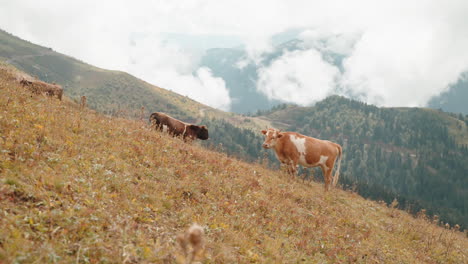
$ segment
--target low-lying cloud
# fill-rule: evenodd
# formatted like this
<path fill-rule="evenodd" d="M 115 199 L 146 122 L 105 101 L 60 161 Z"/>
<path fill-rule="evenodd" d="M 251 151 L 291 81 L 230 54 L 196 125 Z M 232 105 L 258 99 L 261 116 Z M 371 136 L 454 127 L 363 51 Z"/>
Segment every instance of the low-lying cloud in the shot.
<path fill-rule="evenodd" d="M 370 8 L 355 19 L 349 16 L 353 13 L 343 13 L 343 25 L 337 26 L 311 27 L 298 36 L 303 41 L 301 55 L 297 56 L 287 54 L 276 59 L 267 67 L 260 65 L 260 79 L 256 88 L 269 97 L 302 105 L 309 104 L 333 92 L 344 94 L 380 106 L 425 106 L 431 98 L 448 89 L 450 85 L 456 82 L 464 72 L 468 71 L 468 34 L 468 25 L 463 19 L 468 11 L 468 4 L 451 0 L 446 4 L 438 2 L 423 1 L 407 5 L 402 1 L 393 1 L 392 3 L 386 2 L 379 6 L 372 6 L 369 2 L 363 5 Z M 316 54 L 315 50 L 321 53 L 322 61 L 316 56 L 304 56 L 303 54 Z M 341 56 L 340 62 L 331 60 L 330 54 Z M 309 69 L 309 74 L 301 74 L 302 67 Z M 331 71 L 335 65 L 339 67 L 340 72 Z M 320 80 L 314 79 L 320 75 Z"/>
<path fill-rule="evenodd" d="M 198 68 L 197 65 L 198 58 L 191 54 L 186 52 L 174 43 L 167 42 L 158 35 L 134 34 L 130 41 L 129 52 L 127 52 L 128 60 L 120 66 L 124 70 L 151 83 L 156 84 L 161 87 L 191 98 L 204 104 L 226 111 L 230 110 L 231 100 L 223 78 L 214 77 L 210 69 L 205 67 Z"/>
<path fill-rule="evenodd" d="M 160 85 L 162 87 L 182 95 L 187 96 L 197 101 L 221 110 L 227 111 L 230 109 L 231 101 L 228 91 L 222 78 L 214 77 L 210 69 L 205 67 L 201 67 L 193 74 L 182 75 L 173 70 L 162 70 L 154 77 Z"/>
<path fill-rule="evenodd" d="M 464 48 L 468 45 L 468 35 L 462 32 L 454 31 L 451 24 L 431 19 L 426 20 L 422 19 L 418 21 L 410 21 L 402 20 L 365 31 L 352 52 L 344 61 L 344 72 L 342 84 L 349 91 L 360 96 L 364 100 L 370 103 L 385 106 L 425 106 L 432 96 L 437 95 L 447 89 L 450 84 L 455 83 L 461 74 L 468 69 L 468 49 Z"/>
<path fill-rule="evenodd" d="M 339 71 L 336 67 L 323 60 L 321 54 L 313 49 L 309 49 L 311 50 L 287 52 L 277 59 L 267 67 L 260 68 L 259 73 L 259 78 L 257 84 L 257 89 L 267 95 L 270 99 L 274 99 L 306 106 L 323 99 L 334 92 Z"/>

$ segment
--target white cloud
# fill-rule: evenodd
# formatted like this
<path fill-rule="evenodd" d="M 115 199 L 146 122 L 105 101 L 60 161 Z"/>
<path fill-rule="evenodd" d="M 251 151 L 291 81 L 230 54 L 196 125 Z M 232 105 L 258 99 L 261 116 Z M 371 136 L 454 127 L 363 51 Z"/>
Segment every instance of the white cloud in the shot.
<path fill-rule="evenodd" d="M 370 25 L 357 43 L 350 57 L 345 60 L 344 65 L 345 73 L 343 79 L 343 86 L 353 93 L 360 95 L 362 99 L 370 103 L 387 106 L 424 106 L 432 96 L 436 95 L 447 89 L 448 85 L 455 82 L 463 72 L 468 70 L 468 49 L 464 48 L 468 46 L 468 35 L 463 32 L 466 28 L 456 28 L 457 14 L 444 6 L 431 5 L 427 6 L 421 5 L 419 10 L 406 11 L 395 15 L 385 17 L 389 21 Z M 396 9 L 403 7 L 396 5 Z"/>
<path fill-rule="evenodd" d="M 333 84 L 361 97 L 368 102 L 388 106 L 420 106 L 425 104 L 429 98 L 442 92 L 464 72 L 468 70 L 468 23 L 466 19 L 468 12 L 468 2 L 464 0 L 431 1 L 427 0 L 385 0 L 381 1 L 369 0 L 341 1 L 280 0 L 258 1 L 242 0 L 230 1 L 195 0 L 191 1 L 145 0 L 138 1 L 110 0 L 95 1 L 91 0 L 70 1 L 52 0 L 0 0 L 0 25 L 5 30 L 35 43 L 47 46 L 100 67 L 128 71 L 147 81 L 177 91 L 177 87 L 170 87 L 169 78 L 179 78 L 187 82 L 192 81 L 194 89 L 200 89 L 191 96 L 206 96 L 207 85 L 217 83 L 219 79 L 203 80 L 201 76 L 214 77 L 197 68 L 198 54 L 174 44 L 167 43 L 160 36 L 165 33 L 200 34 L 233 36 L 244 41 L 249 58 L 236 66 L 241 67 L 250 61 L 262 66 L 264 55 L 272 50 L 269 37 L 290 28 L 309 29 L 300 36 L 306 41 L 302 55 L 307 54 L 310 62 L 293 53 L 282 57 L 268 68 L 263 69 L 259 88 L 274 98 L 277 94 L 299 104 L 311 102 L 335 90 Z M 348 57 L 344 60 L 341 76 L 319 56 L 310 55 L 318 52 L 334 52 Z M 301 67 L 289 69 L 284 65 L 301 65 L 312 67 L 307 75 Z M 293 89 L 287 94 L 284 87 L 274 82 L 279 80 Z M 306 89 L 302 84 L 314 83 L 313 89 Z M 214 106 L 217 101 L 205 100 L 207 104 Z M 292 76 L 299 81 L 287 81 L 287 76 Z M 282 68 L 284 73 L 280 75 L 272 74 Z M 318 83 L 321 87 L 319 91 L 315 90 Z M 224 90 L 220 94 L 229 95 Z M 226 96 L 225 103 L 231 99 Z M 273 86 L 265 87 L 267 83 Z"/>
<path fill-rule="evenodd" d="M 330 52 L 345 55 L 341 76 L 335 77 L 340 80 L 334 88 L 354 95 L 367 102 L 383 106 L 425 106 L 430 98 L 441 93 L 459 78 L 463 72 L 468 71 L 468 37 L 468 24 L 464 19 L 468 11 L 468 2 L 458 1 L 439 2 L 435 1 L 381 1 L 377 4 L 365 1 L 357 1 L 354 6 L 344 6 L 335 12 L 331 11 L 328 16 L 318 15 L 330 24 L 326 24 L 305 20 L 301 21 L 303 26 L 307 25 L 311 28 L 306 30 L 299 36 L 304 42 L 302 48 L 306 50 L 319 50 L 328 61 L 332 61 L 326 55 Z M 303 105 L 306 98 L 316 98 L 316 90 L 297 89 L 287 78 L 272 74 L 263 74 L 258 89 L 264 91 L 273 99 L 275 94 L 283 96 L 289 100 Z M 290 69 L 284 69 L 285 71 L 281 76 L 291 76 Z M 284 64 L 284 58 L 278 58 L 278 65 Z M 323 6 L 317 6 L 322 12 L 328 9 Z M 285 87 L 290 87 L 292 95 L 288 94 Z M 337 17 L 333 22 L 328 19 L 334 15 Z M 329 76 L 330 72 L 323 71 L 323 76 Z M 331 87 L 324 91 L 334 91 Z M 271 87 L 264 87 L 267 82 Z M 332 1 L 330 7 L 337 3 Z M 287 86 L 280 85 L 283 81 Z"/>
<path fill-rule="evenodd" d="M 165 69 L 157 73 L 156 78 L 161 87 L 174 91 L 182 95 L 187 96 L 197 101 L 219 109 L 227 111 L 230 109 L 231 101 L 228 91 L 222 78 L 213 77 L 213 76 L 209 68 L 202 67 L 197 70 L 195 74 L 190 74 L 182 75 L 170 69 Z"/>
<path fill-rule="evenodd" d="M 287 102 L 292 102 L 304 106 L 309 105 L 319 100 L 323 99 L 334 91 L 336 79 L 340 74 L 337 68 L 323 60 L 320 53 L 313 49 L 303 51 L 299 51 L 287 52 L 282 56 L 276 60 L 269 66 L 259 70 L 259 79 L 257 83 L 257 88 L 271 99 L 275 99 Z"/>
<path fill-rule="evenodd" d="M 230 109 L 231 99 L 223 79 L 214 77 L 210 69 L 205 67 L 197 68 L 196 59 L 190 54 L 184 52 L 181 48 L 176 45 L 162 41 L 158 35 L 134 34 L 131 39 L 128 54 L 128 61 L 124 62 L 120 67 L 126 71 L 149 82 L 182 95 L 187 96 L 197 101 L 219 109 L 227 111 Z M 194 73 L 192 69 L 196 69 Z"/>

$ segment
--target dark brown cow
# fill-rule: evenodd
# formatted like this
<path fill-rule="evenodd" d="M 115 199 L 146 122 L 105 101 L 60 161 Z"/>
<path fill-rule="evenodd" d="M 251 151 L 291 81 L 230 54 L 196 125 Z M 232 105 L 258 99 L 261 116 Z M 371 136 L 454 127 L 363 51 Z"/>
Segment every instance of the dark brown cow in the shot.
<path fill-rule="evenodd" d="M 159 112 L 151 113 L 150 120 L 151 125 L 158 129 L 162 131 L 166 131 L 170 134 L 174 136 L 182 136 L 184 140 L 188 138 L 191 139 L 199 139 L 204 140 L 208 139 L 208 130 L 206 126 L 200 126 L 186 123 L 171 117 L 166 114 Z"/>
<path fill-rule="evenodd" d="M 334 188 L 338 182 L 342 152 L 342 148 L 340 145 L 333 142 L 309 137 L 293 132 L 282 132 L 278 130 L 270 128 L 270 129 L 262 131 L 266 138 L 263 147 L 267 149 L 274 149 L 278 159 L 282 164 L 286 164 L 288 173 L 294 176 L 297 172 L 297 166 L 301 165 L 304 167 L 320 167 L 323 173 L 325 182 L 325 190 L 329 190 L 330 182 Z M 337 168 L 333 177 L 332 176 L 332 171 L 336 161 L 338 161 Z"/>
<path fill-rule="evenodd" d="M 40 81 L 31 81 L 24 79 L 22 79 L 19 83 L 26 87 L 34 93 L 37 94 L 45 94 L 49 96 L 57 96 L 58 99 L 62 100 L 63 90 L 63 89 L 60 85 L 56 84 L 52 84 Z"/>

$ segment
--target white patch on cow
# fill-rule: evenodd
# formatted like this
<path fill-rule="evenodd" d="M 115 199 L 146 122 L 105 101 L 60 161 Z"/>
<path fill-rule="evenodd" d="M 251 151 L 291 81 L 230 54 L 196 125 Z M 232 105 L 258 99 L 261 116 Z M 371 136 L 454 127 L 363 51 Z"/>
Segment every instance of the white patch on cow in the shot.
<path fill-rule="evenodd" d="M 324 156 L 322 155 L 321 154 L 320 159 L 318 163 L 318 165 L 322 165 L 325 171 L 329 170 L 328 169 L 328 167 L 326 165 L 326 161 L 327 161 L 329 157 L 328 156 Z"/>
<path fill-rule="evenodd" d="M 315 167 L 320 166 L 324 168 L 325 170 L 325 171 L 329 169 L 326 165 L 326 161 L 328 160 L 328 156 L 325 156 L 321 155 L 319 161 L 313 164 L 306 164 L 308 168 L 309 167 Z"/>
<path fill-rule="evenodd" d="M 270 136 L 274 138 L 276 137 L 275 133 L 276 135 L 276 131 L 271 131 L 270 129 L 267 133 L 267 137 L 271 137 Z"/>
<path fill-rule="evenodd" d="M 327 159 L 328 161 L 328 158 L 330 157 L 321 155 L 320 158 L 319 164 L 324 164 L 325 166 Z"/>
<path fill-rule="evenodd" d="M 187 130 L 187 126 L 185 123 L 184 128 L 184 130 L 182 135 L 185 136 L 186 130 Z"/>
<path fill-rule="evenodd" d="M 168 130 L 168 126 L 167 125 L 163 125 L 162 127 L 163 129 L 162 130 L 163 132 L 167 132 Z"/>
<path fill-rule="evenodd" d="M 294 136 L 291 136 L 290 138 L 292 143 L 294 144 L 299 154 L 299 164 L 303 165 L 307 165 L 306 156 L 306 148 L 305 144 L 306 138 L 302 138 Z"/>
<path fill-rule="evenodd" d="M 273 130 L 268 130 L 266 134 L 267 141 L 269 141 L 269 143 L 265 143 L 267 146 L 267 148 L 271 148 L 275 147 L 277 139 L 277 131 Z M 278 156 L 277 157 L 278 159 Z"/>

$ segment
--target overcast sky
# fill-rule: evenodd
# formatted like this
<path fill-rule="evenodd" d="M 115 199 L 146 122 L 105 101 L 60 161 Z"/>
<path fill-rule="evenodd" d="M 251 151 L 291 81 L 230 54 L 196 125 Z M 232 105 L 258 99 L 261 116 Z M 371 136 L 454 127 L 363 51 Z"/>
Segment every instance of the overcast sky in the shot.
<path fill-rule="evenodd" d="M 0 0 L 0 27 L 8 32 L 35 43 L 45 46 L 103 68 L 125 71 L 156 85 L 189 96 L 198 101 L 223 110 L 229 110 L 231 100 L 223 79 L 214 77 L 209 68 L 199 68 L 198 63 L 201 49 L 220 46 L 227 47 L 245 43 L 249 56 L 250 63 L 257 63 L 259 67 L 257 89 L 272 98 L 304 105 L 309 105 L 338 91 L 353 94 L 370 103 L 382 106 L 424 106 L 431 97 L 444 91 L 468 69 L 468 1 L 366 0 L 342 1 L 280 0 L 256 1 L 246 0 L 224 1 L 201 0 L 173 1 L 140 0 L 134 1 L 112 0 L 81 0 L 77 1 L 49 0 Z M 261 63 L 261 56 L 271 50 L 271 36 L 292 28 L 304 29 L 299 36 L 304 42 L 304 50 L 285 53 L 267 66 Z M 168 41 L 167 36 L 191 35 L 199 41 L 193 45 L 185 45 L 178 41 Z M 344 57 L 342 69 L 336 67 L 323 55 L 332 52 Z"/>

